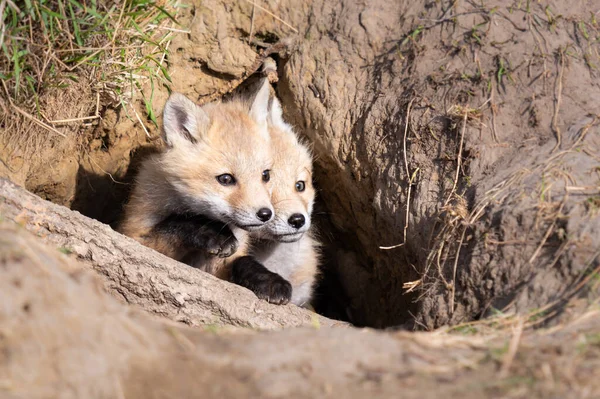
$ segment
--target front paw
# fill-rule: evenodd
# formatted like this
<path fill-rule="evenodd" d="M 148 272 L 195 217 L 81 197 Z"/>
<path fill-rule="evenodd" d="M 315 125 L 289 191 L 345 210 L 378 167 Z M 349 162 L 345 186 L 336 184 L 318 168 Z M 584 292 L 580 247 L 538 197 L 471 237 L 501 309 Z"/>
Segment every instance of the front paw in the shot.
<path fill-rule="evenodd" d="M 237 250 L 239 245 L 238 241 L 231 231 L 227 228 L 227 232 L 220 233 L 214 236 L 209 237 L 206 243 L 206 250 L 210 255 L 215 256 L 222 258 L 228 257 L 234 254 Z"/>
<path fill-rule="evenodd" d="M 284 305 L 290 302 L 292 294 L 292 287 L 289 282 L 277 274 L 272 274 L 266 279 L 252 288 L 258 298 L 268 301 L 270 303 L 280 305 Z"/>
<path fill-rule="evenodd" d="M 290 302 L 292 294 L 292 287 L 290 283 L 278 274 L 269 270 L 251 256 L 245 256 L 235 259 L 231 265 L 231 281 L 249 289 L 259 298 L 274 304 L 283 305 Z"/>

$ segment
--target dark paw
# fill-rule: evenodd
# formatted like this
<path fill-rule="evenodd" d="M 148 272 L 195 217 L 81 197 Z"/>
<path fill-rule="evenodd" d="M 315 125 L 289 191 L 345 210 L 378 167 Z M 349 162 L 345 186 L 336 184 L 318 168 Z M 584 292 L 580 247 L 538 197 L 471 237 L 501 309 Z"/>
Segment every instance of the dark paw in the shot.
<path fill-rule="evenodd" d="M 265 300 L 272 304 L 283 305 L 287 304 L 291 300 L 292 292 L 292 287 L 289 282 L 277 274 L 272 274 L 269 278 L 253 287 L 253 291 L 259 299 Z"/>
<path fill-rule="evenodd" d="M 191 250 L 198 250 L 216 256 L 224 258 L 232 255 L 238 248 L 238 242 L 234 235 L 228 226 L 222 222 L 208 218 L 202 215 L 186 214 L 173 214 L 169 216 L 155 226 L 154 232 L 163 236 L 170 238 Z"/>
<path fill-rule="evenodd" d="M 215 256 L 222 258 L 228 257 L 232 255 L 237 251 L 238 247 L 238 241 L 234 235 L 227 229 L 229 231 L 224 234 L 220 234 L 213 236 L 209 237 L 206 242 L 206 249 L 209 254 Z"/>
<path fill-rule="evenodd" d="M 282 305 L 286 304 L 291 300 L 292 292 L 292 287 L 290 283 L 278 274 L 270 271 L 263 265 L 250 256 L 245 256 L 234 260 L 231 266 L 232 274 L 232 282 L 247 288 L 254 292 L 257 297 L 274 304 Z"/>

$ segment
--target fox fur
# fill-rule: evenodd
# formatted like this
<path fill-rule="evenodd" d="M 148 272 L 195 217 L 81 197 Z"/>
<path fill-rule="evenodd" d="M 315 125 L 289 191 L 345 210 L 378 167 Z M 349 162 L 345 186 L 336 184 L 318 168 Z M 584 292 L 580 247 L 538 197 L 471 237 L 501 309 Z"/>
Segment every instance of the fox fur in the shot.
<path fill-rule="evenodd" d="M 267 87 L 261 89 L 253 102 L 235 101 L 198 106 L 181 94 L 173 94 L 166 103 L 163 115 L 163 130 L 166 147 L 162 152 L 148 159 L 142 164 L 129 201 L 125 208 L 124 218 L 120 228 L 121 232 L 166 255 L 227 279 L 226 264 L 248 252 L 248 232 L 260 229 L 267 221 L 257 217 L 261 211 L 263 218 L 274 213 L 270 198 L 272 185 L 264 177 L 272 168 L 273 161 L 267 123 L 269 92 Z M 211 231 L 192 240 L 190 236 L 207 228 Z M 222 179 L 225 174 L 231 176 L 236 183 L 224 185 L 223 181 L 232 182 L 229 178 Z"/>
<path fill-rule="evenodd" d="M 292 127 L 283 120 L 281 107 L 277 98 L 273 97 L 270 104 L 268 120 L 274 162 L 271 174 L 272 191 L 271 200 L 275 210 L 275 218 L 266 224 L 265 228 L 251 233 L 252 243 L 249 254 L 270 271 L 278 274 L 291 284 L 292 290 L 290 301 L 299 306 L 307 306 L 312 298 L 314 284 L 318 275 L 319 254 L 318 249 L 319 245 L 311 228 L 311 217 L 315 195 L 315 190 L 312 183 L 312 156 L 308 148 L 300 142 Z M 288 222 L 293 215 L 302 215 L 305 224 L 296 228 Z"/>

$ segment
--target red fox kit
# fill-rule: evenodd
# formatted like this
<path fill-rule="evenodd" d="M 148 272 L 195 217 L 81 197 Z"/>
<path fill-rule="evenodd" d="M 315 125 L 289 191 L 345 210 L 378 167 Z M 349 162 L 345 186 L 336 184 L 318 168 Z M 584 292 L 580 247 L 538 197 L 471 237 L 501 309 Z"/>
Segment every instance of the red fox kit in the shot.
<path fill-rule="evenodd" d="M 143 162 L 129 202 L 126 206 L 121 232 L 171 257 L 218 275 L 225 258 L 236 252 L 236 256 L 243 256 L 247 249 L 247 233 L 261 228 L 274 217 L 271 202 L 270 172 L 272 165 L 270 138 L 267 126 L 269 87 L 260 90 L 252 103 L 248 104 L 238 100 L 225 103 L 215 103 L 200 107 L 181 94 L 173 94 L 166 103 L 163 115 L 165 150 Z"/>
<path fill-rule="evenodd" d="M 253 245 L 250 250 L 250 256 L 241 257 L 232 263 L 232 281 L 250 289 L 259 297 L 277 303 L 285 303 L 289 301 L 300 306 L 308 305 L 312 296 L 313 288 L 318 271 L 318 244 L 310 230 L 315 191 L 312 185 L 312 158 L 308 149 L 300 142 L 290 126 L 282 118 L 281 107 L 277 98 L 273 98 L 269 111 L 269 129 L 274 159 L 271 182 L 273 189 L 271 198 L 275 211 L 275 218 L 259 231 L 250 233 Z M 282 287 L 281 277 L 292 285 L 287 289 Z"/>

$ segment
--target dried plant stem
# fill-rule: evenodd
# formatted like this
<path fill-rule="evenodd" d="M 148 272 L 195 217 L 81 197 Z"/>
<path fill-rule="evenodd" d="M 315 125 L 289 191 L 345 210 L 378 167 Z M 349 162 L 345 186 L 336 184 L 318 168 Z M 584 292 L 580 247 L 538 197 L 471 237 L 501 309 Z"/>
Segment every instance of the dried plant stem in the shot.
<path fill-rule="evenodd" d="M 558 125 L 558 116 L 560 108 L 561 103 L 562 91 L 562 82 L 564 70 L 564 54 L 561 48 L 558 55 L 559 59 L 559 67 L 557 76 L 556 80 L 555 89 L 554 112 L 551 124 L 552 129 L 556 136 L 557 143 L 556 144 L 552 151 L 553 152 L 559 148 L 561 144 L 562 140 L 562 135 L 560 129 Z"/>
<path fill-rule="evenodd" d="M 379 249 L 386 250 L 394 249 L 400 247 L 404 246 L 404 243 L 399 243 L 401 244 L 398 244 L 390 246 L 379 246 Z"/>
<path fill-rule="evenodd" d="M 63 124 L 68 123 L 81 121 L 92 120 L 100 118 L 100 116 L 99 115 L 95 115 L 93 116 L 85 117 L 68 119 L 47 121 L 49 122 L 47 123 L 54 124 Z"/>
<path fill-rule="evenodd" d="M 410 118 L 410 113 L 412 105 L 414 99 L 411 99 L 408 105 L 407 110 L 406 120 L 403 139 L 403 153 L 405 166 L 406 176 L 408 180 L 407 196 L 406 203 L 406 215 L 405 224 L 403 232 L 403 242 L 406 243 L 407 239 L 407 231 L 409 223 L 410 200 L 411 196 L 411 190 L 413 181 L 413 177 L 415 176 L 419 169 L 415 170 L 415 175 L 411 176 L 408 165 L 407 156 L 407 136 L 409 128 Z"/>
<path fill-rule="evenodd" d="M 462 247 L 467 227 L 465 226 L 462 231 L 461 235 L 456 252 L 453 266 L 452 283 L 452 293 L 450 303 L 450 314 L 452 315 L 454 312 L 455 297 L 456 289 L 456 275 L 460 252 Z"/>
<path fill-rule="evenodd" d="M 245 0 L 249 3 L 256 7 L 265 12 L 288 27 L 294 31 L 296 33 L 298 33 L 298 30 L 290 24 L 265 8 L 257 4 L 253 1 L 249 0 Z"/>
<path fill-rule="evenodd" d="M 498 140 L 496 128 L 496 113 L 497 107 L 494 101 L 494 85 L 493 80 L 491 80 L 492 90 L 491 89 L 490 100 L 490 107 L 492 118 L 492 137 L 495 143 L 498 143 Z"/>
<path fill-rule="evenodd" d="M 524 326 L 525 318 L 520 318 L 518 323 L 516 327 L 512 338 L 509 344 L 509 348 L 507 353 L 503 360 L 502 369 L 501 367 L 500 376 L 502 378 L 506 378 L 509 374 L 510 367 L 513 362 L 517 352 L 521 338 Z"/>
<path fill-rule="evenodd" d="M 59 135 L 64 138 L 66 138 L 66 135 L 54 128 L 36 118 L 28 113 L 17 106 L 11 101 L 10 100 L 10 104 L 13 109 L 23 116 L 42 127 L 54 133 Z"/>
<path fill-rule="evenodd" d="M 248 43 L 251 43 L 253 38 L 254 30 L 254 25 L 256 8 L 256 4 L 253 4 L 252 12 L 251 17 L 251 23 L 249 35 L 248 39 Z M 257 1 L 259 0 L 255 0 Z"/>
<path fill-rule="evenodd" d="M 449 195 L 444 204 L 444 207 L 447 206 L 455 192 L 457 186 L 460 173 L 462 156 L 462 152 L 464 140 L 464 136 L 466 128 L 468 113 L 468 106 L 464 111 L 463 120 L 463 124 L 460 137 L 459 147 L 457 161 L 457 167 L 452 189 Z"/>
<path fill-rule="evenodd" d="M 566 194 L 564 199 L 560 206 L 552 223 L 546 232 L 540 243 L 529 260 L 528 263 L 531 265 L 537 257 L 539 253 L 545 244 L 547 240 L 553 231 L 556 224 L 556 220 L 560 215 L 568 197 L 568 194 Z"/>
<path fill-rule="evenodd" d="M 406 121 L 405 126 L 403 140 L 403 153 L 405 169 L 406 174 L 408 181 L 407 185 L 406 206 L 405 223 L 403 231 L 403 243 L 391 246 L 380 246 L 379 249 L 387 250 L 397 248 L 405 245 L 407 240 L 407 231 L 409 223 L 410 200 L 411 196 L 411 190 L 413 182 L 416 176 L 420 170 L 418 167 L 411 176 L 410 172 L 407 157 L 407 136 L 409 128 L 410 115 L 412 104 L 414 100 L 412 98 L 407 107 Z"/>
<path fill-rule="evenodd" d="M 14 103 L 5 84 L 4 80 L 2 80 L 2 84 L 7 98 L 11 106 L 15 111 L 33 122 L 46 129 L 61 136 L 61 137 L 66 138 L 65 134 L 52 127 L 38 119 L 33 116 L 20 108 Z"/>
<path fill-rule="evenodd" d="M 135 106 L 132 106 L 133 111 L 137 119 L 144 131 L 147 137 L 150 138 L 151 136 L 140 117 L 135 108 Z"/>

